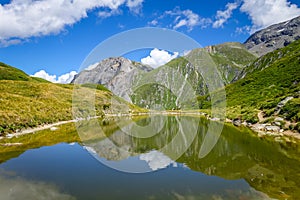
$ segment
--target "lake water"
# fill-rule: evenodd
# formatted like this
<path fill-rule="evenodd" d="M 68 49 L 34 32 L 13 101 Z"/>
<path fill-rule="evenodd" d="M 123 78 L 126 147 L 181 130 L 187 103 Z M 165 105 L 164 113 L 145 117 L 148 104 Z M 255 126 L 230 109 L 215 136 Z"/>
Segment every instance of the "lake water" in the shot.
<path fill-rule="evenodd" d="M 217 134 L 219 123 L 196 117 L 175 117 L 157 116 L 152 118 L 134 119 L 103 119 L 77 123 L 77 132 L 74 125 L 65 125 L 54 131 L 48 130 L 14 139 L 13 142 L 29 140 L 28 144 L 18 147 L 5 147 L 0 150 L 7 153 L 1 154 L 0 175 L 0 200 L 21 199 L 60 199 L 80 199 L 84 200 L 105 199 L 211 199 L 216 200 L 231 199 L 300 199 L 300 161 L 299 146 L 291 142 L 274 142 L 265 138 L 259 138 L 249 130 L 224 125 L 222 132 Z M 52 144 L 45 140 L 51 136 L 61 137 Z M 71 138 L 78 133 L 80 137 L 80 142 L 76 139 L 72 142 L 64 136 Z"/>

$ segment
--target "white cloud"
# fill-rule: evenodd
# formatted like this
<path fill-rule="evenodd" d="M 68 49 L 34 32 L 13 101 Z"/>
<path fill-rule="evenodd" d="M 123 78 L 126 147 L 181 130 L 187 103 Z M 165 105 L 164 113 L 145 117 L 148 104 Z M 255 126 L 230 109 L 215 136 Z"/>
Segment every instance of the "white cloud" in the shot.
<path fill-rule="evenodd" d="M 0 4 L 0 44 L 8 46 L 11 40 L 16 41 L 16 39 L 24 39 L 32 37 L 44 36 L 51 34 L 56 34 L 62 31 L 66 27 L 74 24 L 82 19 L 87 17 L 89 11 L 98 8 L 108 8 L 112 10 L 117 10 L 121 5 L 125 4 L 130 10 L 134 10 L 137 8 L 141 8 L 143 0 L 78 0 L 38 0 L 40 1 L 32 0 L 13 0 L 7 4 Z"/>
<path fill-rule="evenodd" d="M 187 26 L 190 29 L 194 29 L 192 28 L 200 24 L 200 19 L 199 15 L 198 15 L 194 13 L 190 10 L 185 10 L 180 13 L 184 16 L 183 20 L 182 17 L 176 19 L 177 23 L 175 24 L 174 29 L 175 29 L 179 28 L 183 26 Z"/>
<path fill-rule="evenodd" d="M 58 77 L 57 83 L 62 83 L 64 84 L 69 83 L 73 80 L 75 75 L 77 75 L 77 72 L 75 71 L 71 71 L 71 72 L 64 74 Z"/>
<path fill-rule="evenodd" d="M 216 16 L 216 20 L 213 24 L 213 28 L 216 28 L 223 27 L 223 24 L 231 17 L 232 13 L 232 11 L 236 9 L 238 6 L 238 4 L 236 3 L 228 3 L 226 6 L 226 10 L 222 11 L 218 10 Z"/>
<path fill-rule="evenodd" d="M 190 31 L 194 29 L 196 27 L 206 28 L 207 26 L 211 24 L 211 19 L 207 18 L 203 18 L 198 15 L 191 10 L 187 9 L 188 10 L 181 10 L 180 7 L 177 7 L 172 10 L 165 11 L 163 14 L 148 23 L 150 25 L 156 26 L 159 22 L 160 21 L 168 21 L 168 17 L 172 21 L 170 25 L 169 26 L 170 28 L 177 29 L 185 27 Z"/>
<path fill-rule="evenodd" d="M 104 11 L 100 11 L 98 12 L 98 16 L 101 18 L 107 18 L 113 16 L 121 15 L 122 13 L 123 12 L 119 9 L 112 9 L 114 10 Z"/>
<path fill-rule="evenodd" d="M 136 14 L 139 14 L 141 10 L 142 6 L 142 4 L 144 0 L 127 0 L 126 6 L 127 5 L 129 7 L 130 11 Z"/>
<path fill-rule="evenodd" d="M 141 59 L 141 62 L 144 64 L 149 65 L 154 68 L 156 68 L 165 64 L 175 58 L 178 57 L 179 53 L 175 51 L 173 55 L 168 52 L 164 50 L 160 50 L 156 48 L 151 51 L 149 56 L 146 57 Z"/>
<path fill-rule="evenodd" d="M 251 27 L 247 25 L 242 27 L 237 27 L 235 31 L 235 33 L 240 34 L 249 34 L 251 31 Z"/>
<path fill-rule="evenodd" d="M 194 27 L 199 26 L 203 28 L 210 24 L 211 22 L 211 20 L 207 18 L 202 18 L 197 14 L 190 10 L 180 10 L 180 8 L 178 7 L 173 10 L 164 12 L 166 13 L 164 14 L 167 15 L 175 16 L 174 25 L 173 24 L 173 29 L 177 29 L 185 26 L 191 31 Z"/>
<path fill-rule="evenodd" d="M 242 6 L 241 6 L 240 10 L 248 14 L 252 22 L 252 28 L 251 32 L 264 28 L 273 24 L 279 23 L 291 19 L 300 15 L 300 9 L 297 5 L 293 4 L 292 4 L 286 0 L 243 0 Z"/>
<path fill-rule="evenodd" d="M 149 25 L 156 26 L 158 23 L 159 22 L 155 19 L 148 23 Z"/>
<path fill-rule="evenodd" d="M 146 161 L 151 169 L 155 171 L 156 170 L 165 168 L 170 165 L 173 164 L 174 167 L 177 167 L 177 163 L 172 160 L 168 157 L 162 153 L 158 151 L 152 151 L 150 152 L 145 154 L 141 154 L 140 156 L 140 160 L 142 160 Z"/>
<path fill-rule="evenodd" d="M 45 70 L 41 70 L 37 72 L 33 75 L 31 76 L 35 77 L 42 78 L 51 82 L 56 82 L 56 75 L 49 75 Z"/>
<path fill-rule="evenodd" d="M 78 73 L 76 71 L 72 71 L 68 73 L 62 75 L 57 78 L 57 76 L 56 75 L 52 75 L 48 74 L 45 70 L 41 70 L 37 72 L 33 75 L 30 76 L 35 77 L 37 77 L 42 78 L 51 82 L 56 83 L 60 83 L 64 84 L 69 83 L 73 80 L 74 76 Z"/>

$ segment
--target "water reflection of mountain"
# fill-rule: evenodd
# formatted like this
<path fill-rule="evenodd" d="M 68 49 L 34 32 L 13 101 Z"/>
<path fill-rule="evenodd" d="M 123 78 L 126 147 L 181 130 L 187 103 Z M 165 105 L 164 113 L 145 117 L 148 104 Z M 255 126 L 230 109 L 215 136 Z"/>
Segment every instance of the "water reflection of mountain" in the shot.
<path fill-rule="evenodd" d="M 298 186 L 300 185 L 300 156 L 298 147 L 291 144 L 287 144 L 270 142 L 260 138 L 255 137 L 250 131 L 238 129 L 230 126 L 225 126 L 220 137 L 212 150 L 204 158 L 200 158 L 199 153 L 208 129 L 209 123 L 218 123 L 216 122 L 210 122 L 204 119 L 189 117 L 166 117 L 168 118 L 146 119 L 139 120 L 138 125 L 147 127 L 150 123 L 154 127 L 153 122 L 157 121 L 157 126 L 161 126 L 160 119 L 164 122 L 161 130 L 154 136 L 147 138 L 138 138 L 128 133 L 128 125 L 132 129 L 132 124 L 123 122 L 122 129 L 109 129 L 111 132 L 103 134 L 108 138 L 97 140 L 89 141 L 84 144 L 93 148 L 99 156 L 111 160 L 120 160 L 154 150 L 160 151 L 166 156 L 172 158 L 180 153 L 182 150 L 187 149 L 177 160 L 177 162 L 186 164 L 190 169 L 204 173 L 208 175 L 215 175 L 227 179 L 245 179 L 252 187 L 265 193 L 274 198 L 285 199 L 297 199 L 300 195 L 300 190 Z M 188 143 L 191 138 L 193 127 L 197 127 L 197 133 L 190 146 Z M 121 122 L 114 121 L 102 126 L 105 133 L 106 125 L 110 127 Z M 181 143 L 171 141 L 177 136 L 180 136 Z"/>

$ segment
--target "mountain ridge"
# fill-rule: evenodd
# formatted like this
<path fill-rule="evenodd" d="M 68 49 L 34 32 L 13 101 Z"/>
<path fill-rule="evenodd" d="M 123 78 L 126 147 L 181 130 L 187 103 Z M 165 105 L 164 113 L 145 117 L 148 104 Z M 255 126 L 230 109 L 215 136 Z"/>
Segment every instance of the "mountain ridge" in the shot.
<path fill-rule="evenodd" d="M 268 27 L 258 31 L 253 34 L 246 40 L 244 44 L 247 49 L 251 52 L 258 55 L 259 57 L 275 50 L 286 46 L 292 42 L 296 40 L 300 39 L 300 16 L 294 18 L 287 21 L 276 24 L 274 24 Z"/>

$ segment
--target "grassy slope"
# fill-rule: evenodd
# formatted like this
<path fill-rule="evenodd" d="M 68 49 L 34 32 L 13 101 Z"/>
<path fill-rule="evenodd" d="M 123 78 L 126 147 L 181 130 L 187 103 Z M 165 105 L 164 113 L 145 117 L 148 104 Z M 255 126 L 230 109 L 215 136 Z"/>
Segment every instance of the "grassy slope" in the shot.
<path fill-rule="evenodd" d="M 1 63 L 0 66 L 1 73 L 0 86 L 0 134 L 12 132 L 22 128 L 35 127 L 39 125 L 72 119 L 72 105 L 74 86 L 70 85 L 54 84 L 43 80 L 30 77 L 23 72 L 17 69 Z M 84 85 L 85 91 L 94 91 L 88 88 L 96 88 L 95 98 L 96 100 L 95 106 L 97 115 L 103 115 L 104 109 L 109 109 L 111 102 L 112 93 L 102 86 Z M 121 105 L 123 103 L 127 105 L 132 109 L 138 111 L 138 108 L 129 104 L 122 100 L 120 100 Z M 81 108 L 85 109 L 84 104 Z"/>
<path fill-rule="evenodd" d="M 249 52 L 245 48 L 242 44 L 234 42 L 229 42 L 231 43 L 226 43 L 218 45 L 212 47 L 212 52 L 210 52 L 210 54 L 213 60 L 216 64 L 218 68 L 221 73 L 225 83 L 227 84 L 231 82 L 235 77 L 238 72 L 239 72 L 246 66 L 255 60 L 257 57 Z"/>
<path fill-rule="evenodd" d="M 300 78 L 300 41 L 297 41 L 284 48 L 277 50 L 264 56 L 256 61 L 249 68 L 252 72 L 248 74 L 242 79 L 230 85 L 226 86 L 227 104 L 227 114 L 229 118 L 240 118 L 252 122 L 258 121 L 257 114 L 260 111 L 264 111 L 265 115 L 269 116 L 273 115 L 276 107 L 279 102 L 289 96 L 296 97 L 286 104 L 279 115 L 291 121 L 298 122 L 300 118 L 300 103 L 299 98 L 300 84 L 299 86 Z M 202 103 L 202 108 L 208 108 L 210 103 L 205 100 L 208 97 L 199 97 L 199 99 Z M 264 61 L 260 64 L 256 64 L 260 61 Z M 282 55 L 280 56 L 273 57 L 276 55 Z M 264 62 L 267 65 L 263 65 Z"/>
<path fill-rule="evenodd" d="M 254 61 L 256 57 L 245 49 L 242 44 L 238 43 L 225 43 L 223 44 L 204 48 L 208 51 L 208 52 L 220 72 L 224 82 L 226 84 L 230 83 L 237 74 L 248 64 Z M 150 84 L 139 88 L 131 97 L 133 102 L 138 105 L 142 107 L 146 107 L 150 105 L 154 105 L 158 104 L 162 105 L 166 109 L 188 109 L 197 108 L 197 103 L 193 102 L 188 105 L 176 105 L 176 96 L 167 88 L 159 84 Z M 201 75 L 189 62 L 185 57 L 181 57 L 172 60 L 164 66 L 155 69 L 147 74 L 146 76 L 152 76 L 156 77 L 158 76 L 153 74 L 161 74 L 158 72 L 166 69 L 166 66 L 173 69 L 184 77 L 188 74 L 187 79 L 189 83 L 193 88 L 197 95 L 203 95 L 207 94 L 208 90 L 203 79 Z M 164 75 L 162 76 L 161 80 L 169 80 L 168 84 L 174 87 L 174 83 L 171 81 L 175 78 L 172 78 L 173 74 L 168 74 L 168 76 Z M 197 49 L 193 51 L 201 51 L 204 49 Z M 144 79 L 147 77 L 143 77 Z"/>

